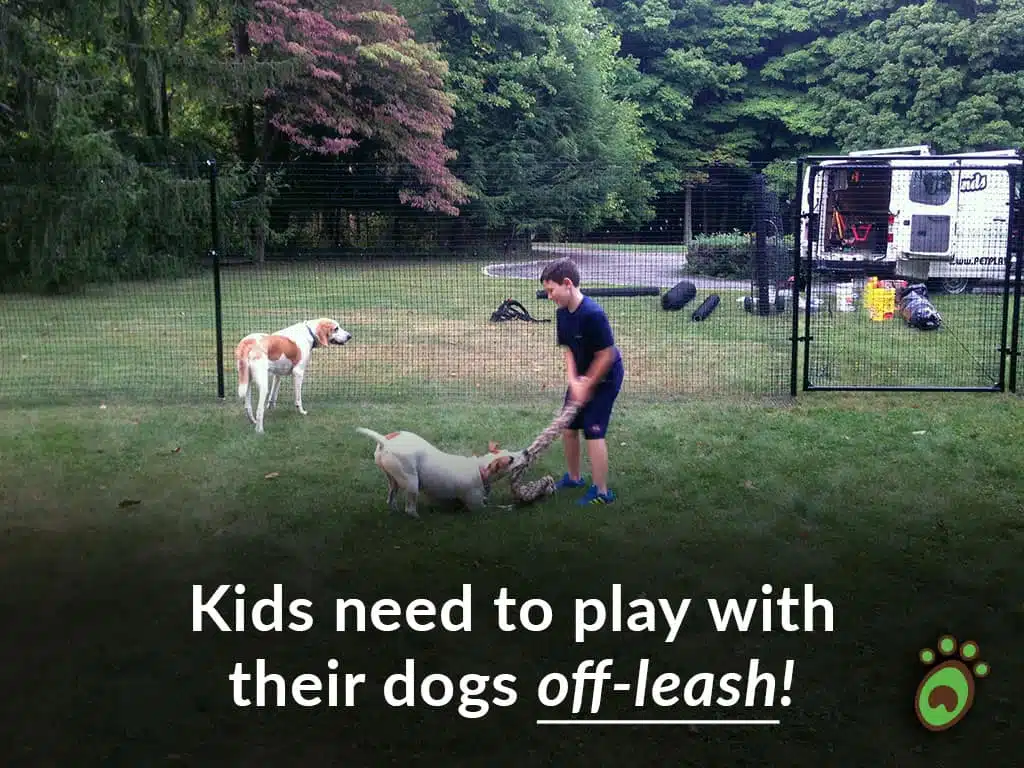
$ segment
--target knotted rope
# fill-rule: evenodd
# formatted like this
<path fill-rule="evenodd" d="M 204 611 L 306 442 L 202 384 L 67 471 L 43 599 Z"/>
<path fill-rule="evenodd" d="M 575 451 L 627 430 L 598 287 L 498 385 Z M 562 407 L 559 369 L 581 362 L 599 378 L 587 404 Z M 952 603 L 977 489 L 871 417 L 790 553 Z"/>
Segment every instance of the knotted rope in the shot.
<path fill-rule="evenodd" d="M 510 474 L 511 490 L 517 502 L 530 503 L 543 496 L 551 495 L 555 490 L 555 479 L 549 474 L 535 481 L 523 481 L 523 475 L 541 453 L 546 450 L 571 422 L 580 409 L 580 405 L 574 402 L 568 402 L 559 412 L 548 427 L 544 429 L 524 452 L 520 463 L 512 469 Z"/>

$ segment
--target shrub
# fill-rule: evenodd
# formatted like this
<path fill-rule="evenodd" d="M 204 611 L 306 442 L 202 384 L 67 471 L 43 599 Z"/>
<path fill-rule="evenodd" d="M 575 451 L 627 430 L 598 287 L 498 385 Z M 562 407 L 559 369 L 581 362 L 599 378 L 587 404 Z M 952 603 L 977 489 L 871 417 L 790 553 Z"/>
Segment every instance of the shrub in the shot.
<path fill-rule="evenodd" d="M 730 279 L 749 279 L 753 276 L 756 241 L 754 234 L 734 232 L 694 236 L 687 252 L 689 271 L 694 274 Z M 767 240 L 769 273 L 778 277 L 788 276 L 791 270 L 788 265 L 793 237 L 787 236 L 780 241 L 777 237 Z"/>

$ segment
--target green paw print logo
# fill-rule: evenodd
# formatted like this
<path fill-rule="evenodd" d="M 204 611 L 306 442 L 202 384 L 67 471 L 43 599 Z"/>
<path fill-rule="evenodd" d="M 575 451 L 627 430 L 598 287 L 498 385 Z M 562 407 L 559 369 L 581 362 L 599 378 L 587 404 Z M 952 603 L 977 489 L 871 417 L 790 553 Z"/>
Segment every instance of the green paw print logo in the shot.
<path fill-rule="evenodd" d="M 915 698 L 915 709 L 918 719 L 930 731 L 944 731 L 962 720 L 973 704 L 975 691 L 975 678 L 985 678 L 990 672 L 990 664 L 979 660 L 980 648 L 975 641 L 967 641 L 958 647 L 956 639 L 951 635 L 944 635 L 937 640 L 938 653 L 946 657 L 953 656 L 959 650 L 958 658 L 950 658 L 929 671 L 918 687 Z M 926 665 L 932 665 L 937 659 L 936 651 L 928 647 L 919 652 L 919 660 Z"/>

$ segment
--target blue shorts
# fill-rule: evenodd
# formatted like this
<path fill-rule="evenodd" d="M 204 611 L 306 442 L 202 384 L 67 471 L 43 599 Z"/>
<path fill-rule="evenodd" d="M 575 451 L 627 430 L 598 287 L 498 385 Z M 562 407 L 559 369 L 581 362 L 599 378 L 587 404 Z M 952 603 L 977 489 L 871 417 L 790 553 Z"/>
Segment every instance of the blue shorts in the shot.
<path fill-rule="evenodd" d="M 583 430 L 585 439 L 604 439 L 609 425 L 613 407 L 622 385 L 624 372 L 620 363 L 612 367 L 605 379 L 595 389 L 591 399 L 584 408 L 579 411 L 573 421 L 567 428 L 571 430 Z M 568 403 L 569 393 L 567 388 L 564 402 Z"/>

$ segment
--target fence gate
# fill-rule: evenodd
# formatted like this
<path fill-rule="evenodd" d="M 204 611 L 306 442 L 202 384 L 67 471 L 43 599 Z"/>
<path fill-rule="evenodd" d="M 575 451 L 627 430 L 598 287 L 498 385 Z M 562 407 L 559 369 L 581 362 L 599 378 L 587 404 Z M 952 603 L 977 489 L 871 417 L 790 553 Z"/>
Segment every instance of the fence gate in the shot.
<path fill-rule="evenodd" d="M 793 320 L 793 391 L 802 367 L 802 390 L 894 390 L 1015 391 L 1020 332 L 1021 294 L 1021 162 L 1019 154 L 934 155 L 866 154 L 855 156 L 805 157 L 798 165 L 794 271 L 800 278 L 799 300 Z M 802 361 L 796 352 L 798 341 L 804 341 Z"/>

